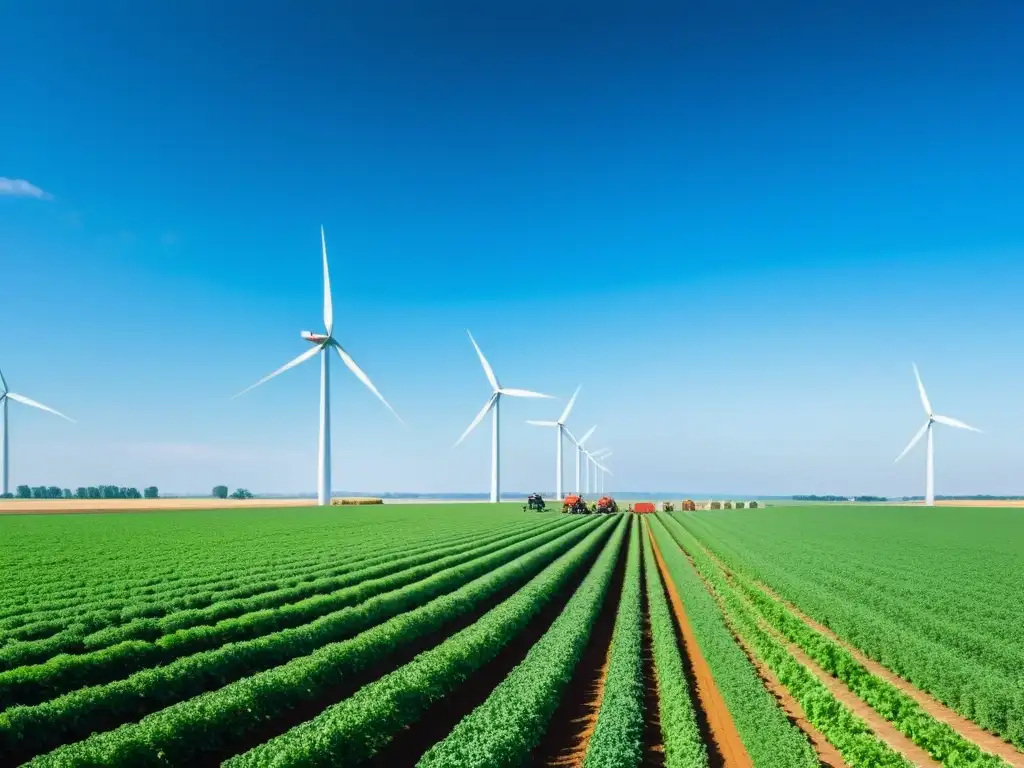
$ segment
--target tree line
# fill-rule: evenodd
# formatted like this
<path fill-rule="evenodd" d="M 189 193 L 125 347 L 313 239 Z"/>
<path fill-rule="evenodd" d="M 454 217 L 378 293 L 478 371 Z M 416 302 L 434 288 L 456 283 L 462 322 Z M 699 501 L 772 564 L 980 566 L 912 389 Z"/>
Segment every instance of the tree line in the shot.
<path fill-rule="evenodd" d="M 827 495 L 795 495 L 790 498 L 799 501 L 824 502 L 845 502 L 851 500 L 850 496 Z M 881 502 L 888 501 L 888 497 L 865 495 L 852 497 L 853 500 L 857 502 Z"/>
<path fill-rule="evenodd" d="M 106 485 L 83 487 L 78 487 L 74 492 L 69 488 L 62 488 L 55 486 L 41 486 L 33 487 L 26 485 L 18 485 L 14 494 L 6 493 L 5 498 L 34 499 L 119 499 L 159 498 L 159 492 L 156 486 L 146 487 L 141 494 L 138 489 L 133 487 L 121 487 L 113 485 Z"/>

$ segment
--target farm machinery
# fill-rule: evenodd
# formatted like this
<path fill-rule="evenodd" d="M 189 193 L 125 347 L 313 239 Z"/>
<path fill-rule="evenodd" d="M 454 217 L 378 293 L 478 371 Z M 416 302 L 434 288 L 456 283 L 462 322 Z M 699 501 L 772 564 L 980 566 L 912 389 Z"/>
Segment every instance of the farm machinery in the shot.
<path fill-rule="evenodd" d="M 613 514 L 618 512 L 618 508 L 614 499 L 607 496 L 603 496 L 598 501 L 596 505 L 595 512 L 599 514 Z"/>
<path fill-rule="evenodd" d="M 581 495 L 571 494 L 566 496 L 563 502 L 563 513 L 578 514 L 586 514 L 590 511 Z"/>
<path fill-rule="evenodd" d="M 530 510 L 531 511 L 546 511 L 546 506 L 542 496 L 538 493 L 528 495 L 527 503 L 523 508 L 524 511 Z"/>

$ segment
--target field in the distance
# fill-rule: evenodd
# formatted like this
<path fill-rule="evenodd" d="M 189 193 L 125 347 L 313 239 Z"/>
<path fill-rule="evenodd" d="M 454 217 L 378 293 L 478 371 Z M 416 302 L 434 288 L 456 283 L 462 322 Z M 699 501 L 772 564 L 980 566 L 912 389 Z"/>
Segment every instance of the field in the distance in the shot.
<path fill-rule="evenodd" d="M 520 504 L 418 504 L 363 507 L 210 510 L 199 514 L 10 515 L 0 519 L 0 765 L 318 765 L 451 766 L 558 765 L 779 766 L 1024 765 L 1024 640 L 1018 628 L 1024 602 L 1024 520 L 1016 510 L 889 507 L 821 507 L 604 517 L 522 512 Z"/>

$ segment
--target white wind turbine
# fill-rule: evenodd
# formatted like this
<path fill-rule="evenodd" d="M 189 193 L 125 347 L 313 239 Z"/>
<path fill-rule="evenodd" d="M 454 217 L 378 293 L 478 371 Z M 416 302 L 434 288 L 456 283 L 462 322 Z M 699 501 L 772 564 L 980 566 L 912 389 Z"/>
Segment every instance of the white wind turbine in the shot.
<path fill-rule="evenodd" d="M 607 467 L 600 463 L 596 465 L 601 472 L 598 492 L 603 495 L 605 490 L 604 478 L 606 474 L 610 476 L 613 474 Z M 605 459 L 612 454 L 610 453 L 605 456 Z"/>
<path fill-rule="evenodd" d="M 580 384 L 557 421 L 544 421 L 528 420 L 527 423 L 538 426 L 549 427 L 555 427 L 557 444 L 556 453 L 556 497 L 560 500 L 564 498 L 563 491 L 563 440 L 566 433 L 565 423 L 573 407 L 576 398 L 580 390 Z"/>
<path fill-rule="evenodd" d="M 588 491 L 594 493 L 599 493 L 599 482 L 598 470 L 600 465 L 598 460 L 602 460 L 613 453 L 610 449 L 606 448 L 593 452 L 585 452 L 587 457 L 588 463 L 594 465 L 588 474 L 590 479 Z"/>
<path fill-rule="evenodd" d="M 333 347 L 347 368 L 368 387 L 395 416 L 401 422 L 402 420 L 348 353 L 333 336 L 333 311 L 326 246 L 323 226 L 321 229 L 324 291 L 324 318 L 325 334 L 301 331 L 301 338 L 315 345 L 310 349 L 233 397 L 236 398 L 278 375 L 310 359 L 319 353 L 321 354 L 320 422 L 319 439 L 317 496 L 319 505 L 330 504 L 331 482 L 331 462 L 329 374 L 329 350 Z"/>
<path fill-rule="evenodd" d="M 14 401 L 52 413 L 74 423 L 73 420 L 58 411 L 18 393 L 10 392 L 1 371 L 0 374 L 0 403 L 2 403 L 3 419 L 2 452 L 2 468 L 0 482 L 0 495 L 8 494 L 9 490 L 9 414 L 8 405 L 9 401 Z"/>
<path fill-rule="evenodd" d="M 500 399 L 504 396 L 553 399 L 552 396 L 522 389 L 502 387 L 471 333 L 466 331 L 477 353 L 485 373 L 492 388 L 492 393 L 482 409 L 457 441 L 453 447 L 457 447 L 483 419 L 489 411 L 492 412 L 492 454 L 490 503 L 497 503 L 500 499 L 500 456 L 499 421 Z"/>
<path fill-rule="evenodd" d="M 594 490 L 595 493 L 603 493 L 604 489 L 603 484 L 604 478 L 604 474 L 610 471 L 602 464 L 613 454 L 612 450 L 605 448 L 590 455 L 595 468 L 594 473 L 595 477 Z"/>
<path fill-rule="evenodd" d="M 925 423 L 898 457 L 894 463 L 899 462 L 920 440 L 927 432 L 927 468 L 925 506 L 934 506 L 934 474 L 932 425 L 936 422 L 950 426 L 978 432 L 982 431 L 954 418 L 934 414 L 916 365 L 912 363 L 921 399 L 927 418 Z"/>
<path fill-rule="evenodd" d="M 583 447 L 586 442 L 593 434 L 597 427 L 595 425 L 588 430 L 581 439 L 577 440 L 568 429 L 566 433 L 574 443 L 576 450 L 575 482 L 576 494 L 582 493 L 581 478 L 581 460 L 585 450 Z"/>

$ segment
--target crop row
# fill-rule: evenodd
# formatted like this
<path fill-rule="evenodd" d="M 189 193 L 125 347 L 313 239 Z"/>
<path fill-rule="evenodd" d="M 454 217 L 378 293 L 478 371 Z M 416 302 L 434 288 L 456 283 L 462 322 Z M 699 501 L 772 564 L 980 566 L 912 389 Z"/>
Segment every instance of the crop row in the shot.
<path fill-rule="evenodd" d="M 636 523 L 636 517 L 619 515 L 616 533 L 561 613 L 520 664 L 497 686 L 484 703 L 463 719 L 446 738 L 429 749 L 416 764 L 421 768 L 458 768 L 482 765 L 520 765 L 526 763 L 532 749 L 538 745 L 584 650 L 612 578 L 627 526 Z"/>
<path fill-rule="evenodd" d="M 396 551 L 426 547 L 445 540 L 455 543 L 490 533 L 494 534 L 523 529 L 521 525 L 459 532 L 442 530 L 423 536 L 407 533 L 390 537 L 383 546 L 377 536 L 345 547 L 323 543 L 319 552 L 253 568 L 251 560 L 239 562 L 233 570 L 229 563 L 220 561 L 215 574 L 203 576 L 193 573 L 187 578 L 175 578 L 164 583 L 137 588 L 121 583 L 94 585 L 82 594 L 48 603 L 36 602 L 28 611 L 0 622 L 10 633 L 28 624 L 50 620 L 64 620 L 70 624 L 74 616 L 92 612 L 113 614 L 117 623 L 137 618 L 161 616 L 173 610 L 202 607 L 216 601 L 255 594 L 285 580 L 301 579 L 309 573 L 322 572 L 325 576 L 332 568 L 348 568 L 355 562 L 389 555 Z M 208 550 L 202 557 L 207 561 L 211 559 Z"/>
<path fill-rule="evenodd" d="M 441 630 L 461 616 L 478 610 L 492 599 L 527 582 L 553 560 L 586 538 L 602 538 L 608 530 L 607 521 L 588 521 L 543 546 L 529 549 L 511 561 L 504 552 L 442 573 L 342 612 L 331 624 L 320 624 L 318 640 L 322 645 L 310 653 L 307 645 L 284 647 L 277 666 L 197 696 L 195 679 L 186 668 L 170 683 L 178 687 L 177 698 L 193 697 L 115 730 L 96 734 L 81 742 L 69 744 L 35 760 L 32 765 L 62 767 L 75 764 L 139 766 L 175 764 L 185 765 L 203 757 L 204 750 L 220 749 L 263 731 L 275 717 L 336 692 L 367 668 L 399 653 L 406 647 Z M 351 635 L 353 629 L 362 633 L 336 643 L 337 636 Z M 310 654 L 284 662 L 289 652 L 293 657 L 303 652 Z M 256 642 L 276 642 L 272 636 Z"/>
<path fill-rule="evenodd" d="M 45 640 L 12 644 L 0 650 L 0 668 L 8 669 L 29 664 L 37 664 L 60 653 L 82 655 L 52 659 L 63 669 L 91 667 L 92 653 L 128 640 L 147 640 L 172 657 L 195 648 L 196 637 L 203 637 L 204 648 L 221 638 L 238 639 L 229 633 L 238 626 L 244 625 L 248 631 L 263 632 L 254 618 L 257 611 L 270 622 L 272 616 L 291 616 L 297 621 L 331 602 L 314 598 L 361 582 L 377 579 L 424 564 L 433 565 L 439 558 L 468 552 L 497 541 L 499 546 L 509 539 L 499 535 L 482 537 L 463 544 L 429 549 L 424 553 L 407 557 L 374 558 L 362 567 L 357 562 L 352 570 L 280 590 L 265 592 L 246 598 L 218 602 L 206 607 L 172 613 L 159 619 L 138 619 L 88 635 L 80 635 L 72 628 Z M 531 529 L 511 540 L 537 535 Z M 206 626 L 218 621 L 222 621 L 213 628 Z M 236 623 L 224 622 L 236 616 Z"/>
<path fill-rule="evenodd" d="M 666 768 L 708 768 L 709 762 L 706 747 L 701 736 L 685 674 L 673 620 L 653 552 L 647 518 L 643 522 L 643 555 L 644 575 L 659 705 L 659 718 L 665 753 Z"/>
<path fill-rule="evenodd" d="M 603 693 L 594 731 L 588 743 L 583 764 L 584 768 L 626 768 L 639 765 L 642 757 L 644 722 L 644 690 L 642 644 L 643 618 L 641 571 L 640 527 L 638 518 L 631 527 L 624 577 L 609 653 L 608 666 Z"/>
<path fill-rule="evenodd" d="M 536 534 L 527 534 L 467 550 L 459 546 L 455 554 L 445 555 L 444 550 L 414 559 L 412 566 L 397 570 L 386 565 L 354 573 L 342 588 L 332 593 L 318 595 L 272 609 L 266 609 L 223 620 L 216 624 L 192 627 L 159 638 L 155 641 L 127 641 L 86 654 L 57 656 L 42 664 L 21 667 L 0 673 L 0 707 L 44 701 L 58 694 L 124 677 L 147 667 L 170 663 L 177 659 L 305 624 L 362 602 L 372 597 L 422 580 L 441 571 L 500 552 L 515 551 L 554 538 L 565 526 Z"/>
<path fill-rule="evenodd" d="M 877 737 L 866 723 L 855 715 L 828 690 L 817 677 L 795 659 L 784 646 L 762 627 L 749 605 L 702 553 L 691 538 L 680 534 L 680 529 L 669 524 L 670 532 L 692 557 L 697 566 L 723 604 L 727 620 L 756 656 L 766 664 L 799 704 L 810 722 L 839 750 L 849 768 L 910 768 L 910 763 Z"/>
<path fill-rule="evenodd" d="M 229 768 L 272 765 L 313 767 L 357 764 L 369 758 L 402 730 L 421 719 L 432 706 L 456 706 L 455 702 L 445 700 L 521 632 L 592 557 L 601 538 L 595 533 L 546 568 L 512 596 L 470 626 L 455 634 L 436 647 L 417 656 L 415 660 L 359 690 L 355 695 L 327 709 L 318 716 L 226 763 Z M 621 543 L 624 526 L 620 525 L 605 547 L 605 552 L 616 551 Z M 602 567 L 601 558 L 592 572 Z"/>
<path fill-rule="evenodd" d="M 894 686 L 871 673 L 844 648 L 810 627 L 779 602 L 741 576 L 734 574 L 733 578 L 745 596 L 767 622 L 789 640 L 801 648 L 826 672 L 842 681 L 852 692 L 938 761 L 950 766 L 978 766 L 995 768 L 1006 764 L 999 758 L 983 752 L 978 746 L 962 737 L 948 725 L 939 721 L 923 710 L 917 702 Z M 690 534 L 677 524 L 673 524 L 700 570 L 720 585 L 723 581 L 719 568 Z"/>
<path fill-rule="evenodd" d="M 715 601 L 708 593 L 690 563 L 671 537 L 658 516 L 651 523 L 652 532 L 669 574 L 685 605 L 694 634 L 750 757 L 757 766 L 788 768 L 819 765 L 816 755 L 803 733 L 788 721 L 784 713 L 764 687 L 754 667 L 733 638 Z"/>

